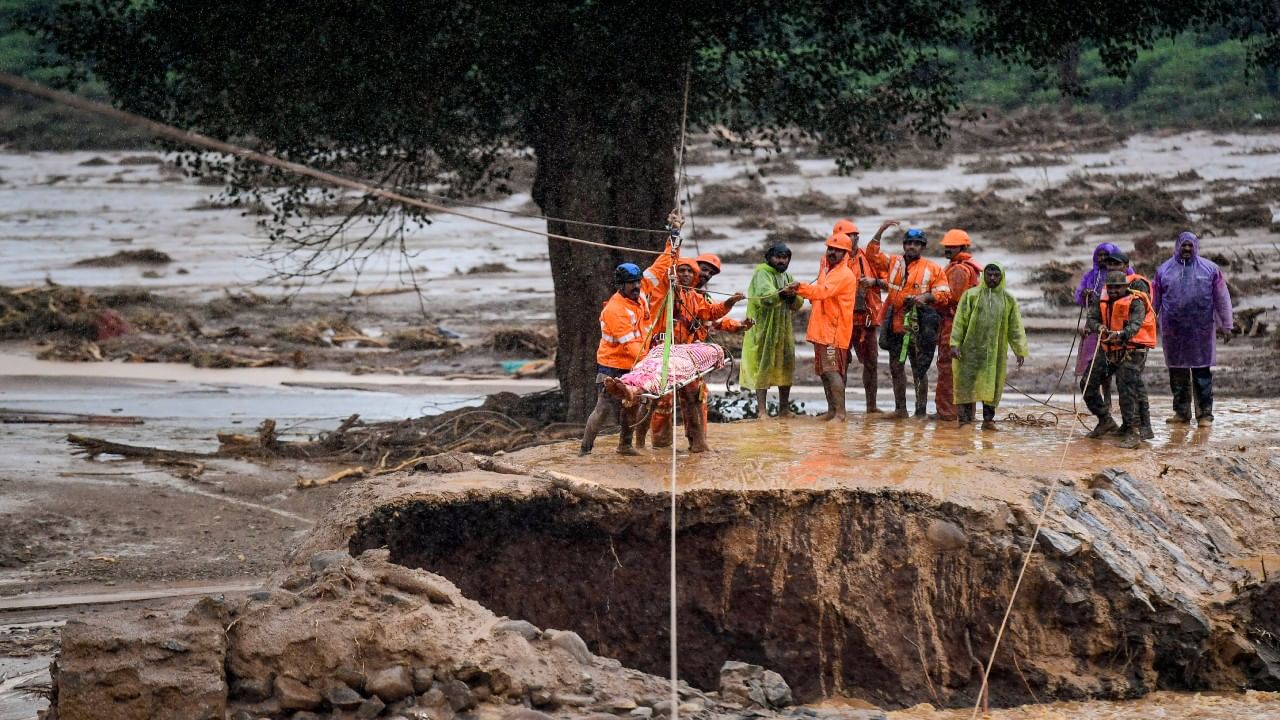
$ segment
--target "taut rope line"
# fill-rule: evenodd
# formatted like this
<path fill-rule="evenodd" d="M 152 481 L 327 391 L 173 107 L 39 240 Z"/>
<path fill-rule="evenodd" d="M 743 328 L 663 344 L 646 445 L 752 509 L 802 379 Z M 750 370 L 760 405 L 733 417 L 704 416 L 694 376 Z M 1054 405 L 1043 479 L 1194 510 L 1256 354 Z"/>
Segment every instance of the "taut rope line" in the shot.
<path fill-rule="evenodd" d="M 989 686 L 989 676 L 998 652 L 999 647 L 1023 580 L 1036 546 L 1037 541 L 1050 507 L 1054 499 L 1055 488 L 1048 487 L 1030 542 L 994 642 L 989 660 L 984 670 L 982 682 L 973 711 L 972 719 L 976 720 Z M 1063 452 L 1058 468 L 1062 469 L 1076 425 L 1072 424 L 1069 428 L 1067 437 L 1064 443 Z M 1095 365 L 1098 349 L 1101 345 L 1101 340 L 1095 346 L 1085 378 L 1085 386 L 1087 387 Z"/>
<path fill-rule="evenodd" d="M 141 128 L 155 135 L 193 146 L 202 147 L 281 169 L 288 172 L 395 202 L 440 213 L 452 215 L 519 232 L 533 234 L 567 242 L 652 255 L 662 255 L 662 251 L 647 250 L 592 241 L 536 230 L 473 215 L 383 188 L 367 182 L 350 179 L 271 155 L 239 146 L 175 127 L 64 92 L 51 89 L 8 73 L 0 73 L 0 83 L 14 89 L 78 109 L 118 120 Z"/>

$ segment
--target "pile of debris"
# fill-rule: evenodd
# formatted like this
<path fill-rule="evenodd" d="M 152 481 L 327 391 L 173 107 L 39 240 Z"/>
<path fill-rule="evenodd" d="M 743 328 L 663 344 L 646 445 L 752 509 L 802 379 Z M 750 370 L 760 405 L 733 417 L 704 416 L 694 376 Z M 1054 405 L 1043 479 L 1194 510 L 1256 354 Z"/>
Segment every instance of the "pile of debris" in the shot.
<path fill-rule="evenodd" d="M 69 434 L 68 441 L 76 448 L 74 452 L 90 458 L 109 454 L 179 469 L 186 475 L 199 475 L 206 461 L 219 458 L 290 459 L 349 464 L 346 468 L 322 479 L 302 479 L 298 485 L 305 487 L 324 485 L 344 479 L 378 475 L 421 467 L 434 467 L 435 460 L 444 454 L 511 452 L 530 447 L 580 437 L 583 426 L 565 422 L 567 407 L 559 388 L 521 396 L 507 391 L 488 396 L 481 406 L 460 408 L 442 414 L 388 422 L 366 423 L 353 414 L 332 430 L 299 441 L 281 438 L 275 420 L 261 422 L 256 434 L 218 433 L 218 450 L 206 453 L 168 450 L 161 448 L 124 444 L 97 438 Z"/>
<path fill-rule="evenodd" d="M 1075 304 L 1074 294 L 1077 282 L 1085 269 L 1085 264 L 1079 261 L 1063 262 L 1054 260 L 1041 265 L 1034 270 L 1031 276 L 1031 281 L 1040 286 L 1047 304 L 1056 307 L 1070 306 Z"/>
<path fill-rule="evenodd" d="M 1041 208 L 1000 197 L 992 188 L 978 192 L 959 189 L 948 194 L 956 206 L 946 227 L 960 227 L 977 234 L 979 244 L 988 241 L 1000 244 L 1013 252 L 1032 252 L 1049 250 L 1055 247 L 1062 226 L 1057 220 L 1050 217 Z M 938 234 L 945 232 L 943 227 Z"/>

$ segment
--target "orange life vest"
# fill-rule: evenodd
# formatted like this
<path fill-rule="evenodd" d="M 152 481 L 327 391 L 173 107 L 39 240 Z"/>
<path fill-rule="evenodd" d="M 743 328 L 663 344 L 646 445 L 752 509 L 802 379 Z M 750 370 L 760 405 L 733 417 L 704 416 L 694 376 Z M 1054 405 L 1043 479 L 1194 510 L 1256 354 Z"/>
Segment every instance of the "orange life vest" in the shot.
<path fill-rule="evenodd" d="M 1126 344 L 1130 347 L 1154 348 L 1156 343 L 1156 330 L 1155 313 L 1146 294 L 1131 290 L 1129 295 L 1114 301 L 1104 299 L 1100 301 L 1100 312 L 1108 330 L 1119 333 L 1127 323 L 1132 303 L 1136 300 L 1146 304 L 1146 313 L 1139 330 Z M 1115 349 L 1125 345 L 1115 340 L 1108 340 L 1103 343 Z"/>

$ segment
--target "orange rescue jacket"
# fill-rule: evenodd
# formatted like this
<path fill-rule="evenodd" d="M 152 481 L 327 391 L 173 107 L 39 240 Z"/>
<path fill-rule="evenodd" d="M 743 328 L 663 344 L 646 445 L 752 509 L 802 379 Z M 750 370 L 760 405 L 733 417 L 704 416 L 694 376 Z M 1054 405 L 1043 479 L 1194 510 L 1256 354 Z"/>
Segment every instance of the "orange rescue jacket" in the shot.
<path fill-rule="evenodd" d="M 966 252 L 960 252 L 953 256 L 950 262 L 944 271 L 949 289 L 949 297 L 945 304 L 940 304 L 936 307 L 946 320 L 953 318 L 961 296 L 968 290 L 979 285 L 981 281 L 983 271 L 981 266 L 973 260 L 972 255 Z"/>
<path fill-rule="evenodd" d="M 731 309 L 722 302 L 711 302 L 701 291 L 685 288 L 677 288 L 673 296 L 676 304 L 672 314 L 675 325 L 674 343 L 685 344 L 706 340 L 709 335 L 709 324 L 724 317 Z M 659 329 L 653 334 L 651 345 L 656 345 L 662 343 L 665 329 L 665 317 L 659 317 L 654 319 Z"/>
<path fill-rule="evenodd" d="M 884 300 L 879 286 L 864 288 L 859 282 L 865 277 L 881 280 L 885 279 L 883 269 L 876 264 L 869 253 L 863 248 L 859 248 L 847 256 L 845 262 L 853 272 L 858 283 L 857 293 L 862 296 L 863 310 L 857 310 L 857 300 L 855 296 L 855 319 L 867 325 L 878 323 Z M 819 277 L 828 269 L 825 255 L 821 258 Z"/>
<path fill-rule="evenodd" d="M 596 356 L 598 364 L 610 368 L 630 370 L 645 352 L 644 335 L 653 325 L 652 316 L 670 290 L 668 273 L 674 264 L 676 255 L 668 241 L 663 254 L 642 274 L 639 301 L 632 301 L 616 292 L 605 303 L 600 316 L 601 337 Z"/>
<path fill-rule="evenodd" d="M 1156 315 L 1146 294 L 1131 290 L 1129 295 L 1114 301 L 1105 298 L 1100 301 L 1100 314 L 1107 329 L 1113 332 L 1121 332 L 1128 320 L 1133 302 L 1137 301 L 1146 305 L 1146 312 L 1138 332 L 1125 343 L 1114 340 L 1104 341 L 1104 345 L 1113 348 L 1129 347 L 1154 348 L 1156 343 Z"/>
<path fill-rule="evenodd" d="M 842 264 L 821 274 L 816 284 L 801 283 L 797 288 L 797 294 L 811 301 L 812 309 L 806 335 L 807 341 L 843 349 L 848 349 L 852 333 L 854 308 L 858 281 L 848 263 Z"/>
<path fill-rule="evenodd" d="M 903 304 L 906 297 L 930 292 L 934 297 L 934 308 L 941 308 L 951 301 L 951 292 L 944 271 L 934 263 L 922 257 L 908 266 L 903 256 L 885 254 L 880 248 L 880 244 L 873 240 L 866 249 L 868 259 L 881 271 L 888 285 L 888 295 L 877 322 L 883 322 L 883 315 L 890 307 L 894 310 L 892 332 L 898 334 L 903 333 Z"/>

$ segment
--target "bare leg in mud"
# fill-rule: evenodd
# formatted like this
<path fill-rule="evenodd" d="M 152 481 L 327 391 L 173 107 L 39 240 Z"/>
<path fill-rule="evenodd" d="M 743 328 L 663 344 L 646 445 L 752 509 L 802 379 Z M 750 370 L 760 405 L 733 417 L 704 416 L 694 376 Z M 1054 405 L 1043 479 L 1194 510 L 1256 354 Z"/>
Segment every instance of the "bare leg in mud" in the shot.
<path fill-rule="evenodd" d="M 845 421 L 847 417 L 846 410 L 844 381 L 839 373 L 830 372 L 823 375 L 824 390 L 826 390 L 829 405 L 829 409 L 824 419 L 828 421 L 833 420 Z"/>
<path fill-rule="evenodd" d="M 779 411 L 777 417 L 780 419 L 791 417 L 789 402 L 791 386 L 779 386 Z M 768 417 L 767 398 L 767 389 L 755 391 L 758 411 L 756 420 L 762 420 Z"/>

